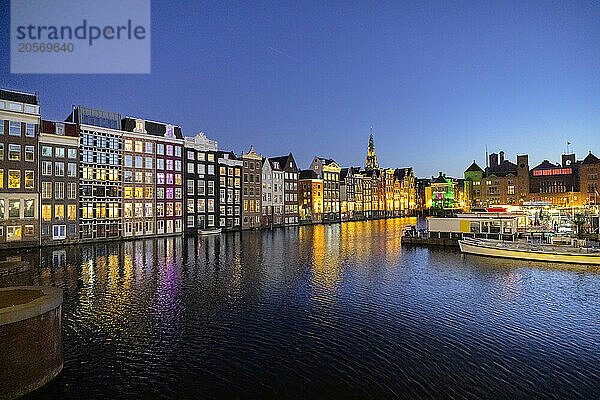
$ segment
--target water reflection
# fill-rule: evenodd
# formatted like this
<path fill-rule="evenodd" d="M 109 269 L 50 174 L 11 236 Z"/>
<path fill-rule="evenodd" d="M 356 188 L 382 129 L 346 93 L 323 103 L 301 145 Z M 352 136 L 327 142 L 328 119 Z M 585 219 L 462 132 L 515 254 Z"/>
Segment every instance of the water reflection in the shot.
<path fill-rule="evenodd" d="M 22 255 L 31 258 L 32 270 L 1 284 L 53 284 L 65 289 L 64 318 L 65 373 L 39 396 L 53 398 L 207 397 L 434 398 L 572 398 L 593 396 L 600 388 L 598 372 L 600 328 L 600 282 L 599 274 L 533 266 L 525 262 L 465 257 L 454 251 L 400 246 L 400 234 L 404 224 L 415 224 L 414 219 L 395 219 L 183 238 L 178 237 L 53 248 Z"/>

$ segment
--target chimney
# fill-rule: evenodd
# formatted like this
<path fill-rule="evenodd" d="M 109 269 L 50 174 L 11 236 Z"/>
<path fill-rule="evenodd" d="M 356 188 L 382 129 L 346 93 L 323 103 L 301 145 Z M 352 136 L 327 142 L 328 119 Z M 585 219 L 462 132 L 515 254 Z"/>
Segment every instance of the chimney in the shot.
<path fill-rule="evenodd" d="M 505 152 L 501 151 L 499 153 L 499 163 L 502 164 L 504 160 L 504 153 Z"/>
<path fill-rule="evenodd" d="M 490 168 L 493 168 L 498 166 L 498 154 L 496 153 L 491 153 L 489 156 L 489 164 Z"/>

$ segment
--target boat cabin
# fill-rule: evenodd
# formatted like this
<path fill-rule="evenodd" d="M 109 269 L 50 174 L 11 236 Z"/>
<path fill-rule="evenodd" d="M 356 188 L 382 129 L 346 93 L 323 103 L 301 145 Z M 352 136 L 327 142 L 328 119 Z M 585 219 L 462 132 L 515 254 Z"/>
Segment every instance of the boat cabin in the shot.
<path fill-rule="evenodd" d="M 456 217 L 446 218 L 431 217 L 427 219 L 427 229 L 430 238 L 448 238 L 452 239 L 475 238 L 506 240 L 514 241 L 517 236 L 518 220 L 517 216 L 504 213 L 479 213 L 475 214 L 460 214 Z"/>

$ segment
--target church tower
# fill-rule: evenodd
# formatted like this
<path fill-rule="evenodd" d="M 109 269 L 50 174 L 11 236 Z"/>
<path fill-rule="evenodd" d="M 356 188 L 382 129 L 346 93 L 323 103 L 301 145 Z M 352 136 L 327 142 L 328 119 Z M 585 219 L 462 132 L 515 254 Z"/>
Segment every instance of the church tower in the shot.
<path fill-rule="evenodd" d="M 374 139 L 373 138 L 372 129 L 371 127 L 371 132 L 369 140 L 367 157 L 366 158 L 366 162 L 365 169 L 368 170 L 372 170 L 380 168 L 378 166 L 377 157 L 375 153 Z"/>

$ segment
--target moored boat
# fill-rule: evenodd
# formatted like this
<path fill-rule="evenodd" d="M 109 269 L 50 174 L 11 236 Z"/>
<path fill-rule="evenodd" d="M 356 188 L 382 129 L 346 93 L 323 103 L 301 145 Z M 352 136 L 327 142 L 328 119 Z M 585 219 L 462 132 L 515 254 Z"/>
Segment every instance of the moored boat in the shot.
<path fill-rule="evenodd" d="M 222 232 L 221 228 L 214 228 L 210 229 L 199 229 L 198 232 L 199 235 L 204 235 L 219 234 Z"/>
<path fill-rule="evenodd" d="M 587 247 L 577 247 L 527 243 L 523 242 L 513 242 L 483 239 L 470 239 L 464 239 L 459 241 L 460 250 L 464 253 L 484 256 L 506 258 L 529 260 L 534 261 L 570 263 L 581 264 L 600 265 L 600 250 Z"/>

